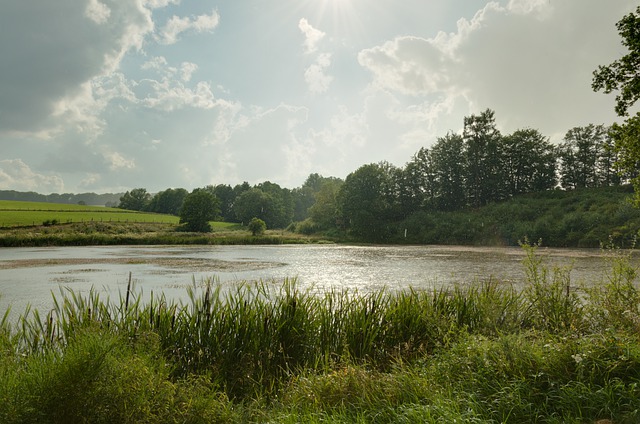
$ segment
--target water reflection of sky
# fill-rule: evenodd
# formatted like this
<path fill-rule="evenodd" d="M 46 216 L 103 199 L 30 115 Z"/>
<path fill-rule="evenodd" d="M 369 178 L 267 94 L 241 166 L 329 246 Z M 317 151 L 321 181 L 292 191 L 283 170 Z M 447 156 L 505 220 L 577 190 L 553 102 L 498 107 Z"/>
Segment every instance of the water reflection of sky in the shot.
<path fill-rule="evenodd" d="M 145 295 L 163 293 L 170 298 L 186 300 L 186 287 L 212 277 L 226 285 L 240 281 L 296 279 L 301 288 L 313 285 L 318 290 L 333 288 L 354 290 L 417 288 L 429 288 L 492 279 L 509 283 L 523 281 L 524 271 L 521 263 L 525 253 L 520 248 L 486 248 L 439 246 L 361 246 L 326 245 L 292 246 L 183 246 L 6 248 L 0 249 L 0 315 L 11 304 L 14 312 L 21 312 L 28 303 L 41 310 L 47 311 L 51 306 L 51 293 L 59 293 L 60 288 L 68 287 L 81 293 L 86 293 L 92 288 L 114 298 L 125 292 L 130 272 L 137 289 Z M 604 277 L 605 264 L 599 250 L 541 249 L 539 253 L 546 258 L 549 265 L 570 266 L 573 285 L 599 283 Z M 33 260 L 39 266 L 23 266 Z"/>

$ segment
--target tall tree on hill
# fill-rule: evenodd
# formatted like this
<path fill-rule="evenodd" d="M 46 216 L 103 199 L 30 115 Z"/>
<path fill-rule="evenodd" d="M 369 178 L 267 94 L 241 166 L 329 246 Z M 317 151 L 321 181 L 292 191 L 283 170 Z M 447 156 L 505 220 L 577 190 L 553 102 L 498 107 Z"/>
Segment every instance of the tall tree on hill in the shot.
<path fill-rule="evenodd" d="M 440 210 L 447 211 L 453 211 L 463 208 L 467 204 L 466 195 L 466 160 L 463 137 L 458 134 L 450 133 L 443 137 L 440 137 L 432 148 L 431 153 L 433 167 L 434 183 L 433 193 L 435 207 Z"/>
<path fill-rule="evenodd" d="M 608 130 L 602 125 L 595 126 L 591 124 L 584 127 L 576 127 L 568 131 L 563 142 L 558 149 L 558 156 L 561 164 L 560 177 L 562 187 L 567 189 L 590 188 L 605 185 L 606 180 L 612 180 L 606 175 L 602 175 L 602 161 L 606 151 L 606 140 L 608 136 Z M 610 170 L 606 170 L 607 175 Z"/>
<path fill-rule="evenodd" d="M 640 5 L 635 11 L 626 15 L 616 24 L 623 45 L 629 52 L 617 60 L 606 66 L 600 66 L 593 73 L 592 87 L 594 91 L 602 90 L 606 93 L 617 91 L 615 111 L 620 116 L 628 116 L 629 109 L 640 99 Z M 620 167 L 620 171 L 631 177 L 635 188 L 635 202 L 640 207 L 640 112 L 634 116 L 629 118 L 622 124 L 613 123 L 610 134 L 614 143 L 614 149 L 617 155 L 617 163 Z"/>
<path fill-rule="evenodd" d="M 467 196 L 470 206 L 476 207 L 484 205 L 490 202 L 502 200 L 506 197 L 506 186 L 503 171 L 503 153 L 501 147 L 501 136 L 495 124 L 495 112 L 488 109 L 478 115 L 473 115 L 464 118 L 464 124 L 463 137 L 465 144 L 466 182 Z"/>
<path fill-rule="evenodd" d="M 503 136 L 504 168 L 505 176 L 508 187 L 508 195 L 513 196 L 525 193 L 542 191 L 552 189 L 556 186 L 556 161 L 555 148 L 538 130 L 530 129 L 520 129 L 507 136 Z"/>
<path fill-rule="evenodd" d="M 400 187 L 398 195 L 400 204 L 405 216 L 419 210 L 433 205 L 435 196 L 434 189 L 434 182 L 435 176 L 433 171 L 434 167 L 432 152 L 426 148 L 421 148 L 405 166 L 400 176 Z"/>
<path fill-rule="evenodd" d="M 341 218 L 348 229 L 356 237 L 371 241 L 384 241 L 388 235 L 388 218 L 392 207 L 388 198 L 389 177 L 385 171 L 384 167 L 379 164 L 369 164 L 362 166 L 347 176 L 338 196 L 338 201 Z"/>

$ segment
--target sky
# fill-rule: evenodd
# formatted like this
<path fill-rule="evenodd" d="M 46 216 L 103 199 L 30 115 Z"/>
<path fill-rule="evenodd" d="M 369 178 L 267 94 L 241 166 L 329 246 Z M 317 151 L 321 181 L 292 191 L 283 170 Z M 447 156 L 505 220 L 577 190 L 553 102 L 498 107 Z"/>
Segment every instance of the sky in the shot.
<path fill-rule="evenodd" d="M 534 128 L 558 144 L 569 129 L 579 126 L 622 122 L 614 113 L 615 95 L 591 91 L 592 72 L 600 65 L 607 65 L 627 53 L 614 24 L 637 6 L 626 0 L 255 0 L 0 0 L 0 189 L 49 193 L 116 193 L 142 187 L 151 192 L 180 187 L 190 190 L 207 185 L 272 182 L 288 188 L 300 187 L 311 173 L 343 178 L 365 164 L 387 161 L 401 168 L 421 147 L 429 147 L 449 132 L 461 132 L 464 117 L 494 109 L 498 128 L 505 135 L 522 128 Z"/>

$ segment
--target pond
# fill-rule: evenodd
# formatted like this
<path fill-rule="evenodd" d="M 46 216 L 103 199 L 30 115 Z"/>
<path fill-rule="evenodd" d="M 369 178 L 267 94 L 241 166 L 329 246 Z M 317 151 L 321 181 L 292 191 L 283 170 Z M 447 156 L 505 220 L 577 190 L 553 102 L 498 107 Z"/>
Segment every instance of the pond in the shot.
<path fill-rule="evenodd" d="M 523 250 L 516 247 L 497 248 L 450 246 L 356 246 L 334 245 L 286 245 L 282 246 L 140 246 L 9 248 L 0 248 L 0 317 L 10 305 L 13 315 L 23 311 L 27 305 L 46 313 L 52 306 L 52 293 L 59 294 L 61 288 L 68 288 L 80 293 L 87 293 L 92 288 L 113 299 L 125 293 L 130 274 L 137 290 L 145 295 L 162 292 L 172 299 L 186 300 L 186 286 L 213 278 L 223 284 L 233 284 L 243 281 L 280 281 L 286 278 L 296 278 L 299 287 L 312 286 L 320 290 L 331 288 L 356 290 L 427 288 L 469 283 L 490 278 L 505 283 L 520 283 L 524 280 Z M 597 249 L 552 249 L 542 248 L 538 251 L 550 265 L 571 266 L 572 284 L 596 284 L 604 280 L 607 267 L 601 251 Z"/>

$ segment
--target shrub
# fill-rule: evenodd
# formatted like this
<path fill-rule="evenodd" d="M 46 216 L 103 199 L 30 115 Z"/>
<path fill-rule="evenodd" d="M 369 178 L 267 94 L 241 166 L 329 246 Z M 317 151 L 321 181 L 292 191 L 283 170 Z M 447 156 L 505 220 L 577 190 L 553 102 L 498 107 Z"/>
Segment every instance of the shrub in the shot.
<path fill-rule="evenodd" d="M 253 218 L 252 218 L 248 225 L 248 228 L 251 232 L 253 236 L 262 235 L 266 230 L 266 224 L 263 220 L 256 217 L 255 217 Z"/>

